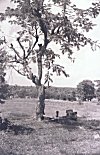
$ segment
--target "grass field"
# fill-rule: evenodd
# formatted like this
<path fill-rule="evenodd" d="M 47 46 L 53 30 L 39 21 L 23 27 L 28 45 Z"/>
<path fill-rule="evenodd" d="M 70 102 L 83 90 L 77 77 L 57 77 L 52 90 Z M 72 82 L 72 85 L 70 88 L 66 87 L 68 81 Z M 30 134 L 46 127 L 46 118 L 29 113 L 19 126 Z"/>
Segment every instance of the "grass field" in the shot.
<path fill-rule="evenodd" d="M 0 110 L 2 113 L 3 117 L 8 119 L 10 122 L 10 128 L 7 130 L 1 130 L 0 133 L 0 155 L 84 155 L 100 155 L 100 106 L 99 104 L 98 106 L 96 102 L 84 102 L 84 104 L 80 105 L 76 102 L 46 100 L 46 105 L 45 110 L 46 118 L 50 117 L 55 118 L 55 111 L 59 109 L 60 117 L 62 119 L 56 120 L 46 119 L 42 122 L 38 122 L 34 120 L 35 114 L 36 100 L 34 99 L 11 99 L 13 100 L 9 100 L 4 104 L 0 105 Z M 78 120 L 76 121 L 67 121 L 61 117 L 65 115 L 65 111 L 68 109 L 73 109 L 73 110 L 78 112 Z"/>

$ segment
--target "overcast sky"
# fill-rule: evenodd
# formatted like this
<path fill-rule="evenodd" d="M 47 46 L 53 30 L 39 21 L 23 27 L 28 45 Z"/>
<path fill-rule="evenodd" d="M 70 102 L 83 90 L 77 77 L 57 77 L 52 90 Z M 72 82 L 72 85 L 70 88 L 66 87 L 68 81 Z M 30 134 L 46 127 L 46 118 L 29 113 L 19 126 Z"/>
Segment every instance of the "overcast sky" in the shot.
<path fill-rule="evenodd" d="M 100 50 L 98 49 L 94 52 L 88 47 L 84 47 L 86 48 L 83 48 L 79 51 L 75 52 L 74 57 L 76 58 L 74 63 L 73 63 L 69 60 L 68 60 L 67 56 L 62 56 L 62 59 L 58 62 L 60 62 L 60 64 L 65 66 L 66 72 L 70 74 L 70 77 L 68 78 L 63 77 L 65 76 L 57 77 L 55 75 L 53 79 L 54 81 L 52 85 L 54 86 L 67 87 L 76 87 L 76 85 L 80 82 L 85 79 L 96 80 L 96 79 L 100 79 Z M 14 71 L 11 68 L 7 73 L 6 79 L 9 84 L 26 85 L 31 85 L 33 86 L 32 82 L 26 78 L 19 75 Z M 100 39 L 100 17 L 99 17 L 94 21 L 98 24 L 97 25 L 94 29 L 94 30 L 89 32 L 88 36 L 92 37 L 93 39 L 98 40 Z M 73 0 L 73 3 L 76 3 L 78 7 L 82 8 L 86 8 L 91 4 L 92 0 Z M 7 24 L 3 24 L 3 28 L 6 35 L 8 35 L 10 41 L 12 38 L 10 37 L 14 37 L 14 34 L 12 34 L 12 30 Z M 0 11 L 3 11 L 8 4 L 9 6 L 9 0 L 0 0 Z M 58 48 L 59 47 L 55 46 L 55 50 L 58 50 Z M 13 28 L 13 30 L 14 32 L 16 28 Z M 34 69 L 35 71 L 35 66 Z"/>

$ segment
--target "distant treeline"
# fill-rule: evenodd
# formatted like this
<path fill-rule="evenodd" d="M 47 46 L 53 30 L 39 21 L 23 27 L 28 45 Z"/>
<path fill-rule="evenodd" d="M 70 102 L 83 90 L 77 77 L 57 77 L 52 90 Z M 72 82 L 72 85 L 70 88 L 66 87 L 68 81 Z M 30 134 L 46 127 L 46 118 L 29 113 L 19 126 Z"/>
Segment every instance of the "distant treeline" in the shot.
<path fill-rule="evenodd" d="M 75 101 L 76 99 L 77 94 L 77 90 L 76 88 L 64 87 L 50 87 L 46 89 L 46 99 L 51 99 L 64 100 L 68 100 Z M 37 91 L 36 87 L 30 86 L 19 86 L 15 85 L 15 86 L 10 85 L 9 88 L 9 97 L 14 98 L 36 98 L 37 96 Z"/>

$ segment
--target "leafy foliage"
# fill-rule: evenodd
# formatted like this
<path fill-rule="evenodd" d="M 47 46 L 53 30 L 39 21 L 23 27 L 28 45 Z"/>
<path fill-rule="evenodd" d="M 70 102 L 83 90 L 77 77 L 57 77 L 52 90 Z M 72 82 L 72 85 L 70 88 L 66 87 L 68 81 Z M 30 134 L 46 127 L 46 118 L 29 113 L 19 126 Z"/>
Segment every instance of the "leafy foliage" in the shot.
<path fill-rule="evenodd" d="M 35 87 L 29 86 L 19 86 L 15 85 L 15 86 L 10 85 L 9 88 L 9 92 L 10 90 L 9 94 L 10 96 L 8 97 L 21 98 L 26 98 L 24 97 L 31 98 L 37 98 L 37 89 Z"/>
<path fill-rule="evenodd" d="M 78 97 L 84 101 L 89 100 L 91 101 L 92 97 L 93 99 L 95 95 L 95 91 L 94 84 L 91 80 L 84 80 L 77 85 L 77 89 Z"/>
<path fill-rule="evenodd" d="M 96 96 L 99 102 L 100 100 L 100 87 L 99 87 L 96 92 Z"/>
<path fill-rule="evenodd" d="M 17 39 L 20 48 L 20 52 L 16 49 L 12 43 L 10 47 L 13 52 L 13 53 L 12 57 L 10 54 L 9 60 L 11 63 L 11 67 L 13 67 L 16 71 L 22 75 L 26 76 L 33 81 L 34 84 L 37 85 L 41 83 L 42 76 L 43 74 L 42 69 L 43 71 L 44 67 L 48 70 L 45 76 L 45 84 L 48 83 L 52 82 L 52 76 L 51 72 L 55 73 L 56 71 L 57 75 L 61 75 L 62 72 L 67 78 L 69 76 L 61 65 L 55 63 L 57 57 L 61 58 L 60 57 L 60 53 L 56 53 L 53 48 L 49 48 L 48 45 L 53 42 L 57 44 L 59 43 L 61 48 L 60 49 L 61 53 L 63 54 L 67 53 L 68 57 L 68 58 L 72 59 L 73 49 L 81 50 L 80 49 L 80 48 L 86 46 L 87 44 L 91 44 L 90 45 L 93 50 L 94 45 L 98 47 L 97 41 L 93 41 L 91 38 L 87 38 L 84 34 L 84 31 L 89 32 L 95 25 L 92 21 L 91 19 L 97 17 L 100 12 L 100 2 L 92 3 L 92 6 L 89 8 L 84 10 L 79 8 L 78 9 L 76 5 L 72 5 L 71 1 L 69 0 L 56 0 L 48 1 L 48 2 L 44 0 L 38 1 L 40 0 L 10 0 L 15 3 L 15 7 L 13 8 L 7 7 L 7 8 L 4 13 L 0 13 L 0 20 L 2 21 L 8 19 L 11 24 L 16 24 L 20 26 L 20 29 L 16 32 L 19 36 Z M 34 74 L 31 67 L 31 63 L 37 63 L 38 69 L 38 76 L 34 75 Z M 54 13 L 52 9 L 52 5 L 58 11 Z M 18 67 L 20 63 L 20 68 L 18 68 Z M 27 46 L 26 48 L 24 47 Z"/>
<path fill-rule="evenodd" d="M 100 80 L 95 80 L 96 84 L 96 96 L 99 102 L 100 100 Z"/>
<path fill-rule="evenodd" d="M 8 86 L 5 81 L 5 77 L 6 73 L 4 72 L 6 67 L 6 61 L 7 59 L 5 50 L 2 48 L 0 50 L 0 101 L 2 99 L 6 99 L 8 95 Z"/>
<path fill-rule="evenodd" d="M 49 89 L 46 89 L 46 93 L 45 98 L 48 99 L 63 100 L 75 101 L 76 99 L 77 94 L 75 93 L 77 93 L 76 88 L 64 87 L 65 88 L 61 87 L 49 87 Z M 15 85 L 17 86 L 11 86 L 10 84 L 9 89 L 9 93 L 10 97 L 17 98 L 37 98 L 37 91 L 36 87 L 30 86 L 19 86 Z"/>

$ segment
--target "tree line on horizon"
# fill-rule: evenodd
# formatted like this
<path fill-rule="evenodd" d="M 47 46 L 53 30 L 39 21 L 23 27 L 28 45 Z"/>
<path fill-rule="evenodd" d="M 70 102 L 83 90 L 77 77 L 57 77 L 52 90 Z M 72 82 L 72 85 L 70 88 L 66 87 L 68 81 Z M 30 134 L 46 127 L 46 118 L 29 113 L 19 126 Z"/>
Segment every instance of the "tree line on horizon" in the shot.
<path fill-rule="evenodd" d="M 90 101 L 94 98 L 97 98 L 99 102 L 100 98 L 100 80 L 96 80 L 97 84 L 96 85 L 90 80 L 84 80 L 82 81 L 78 84 L 76 88 L 68 87 L 50 87 L 47 89 L 46 90 L 46 99 L 51 99 L 62 100 L 75 101 L 80 99 L 82 101 Z M 8 98 L 37 98 L 37 89 L 33 86 L 26 86 L 10 85 L 9 88 L 9 94 Z"/>

